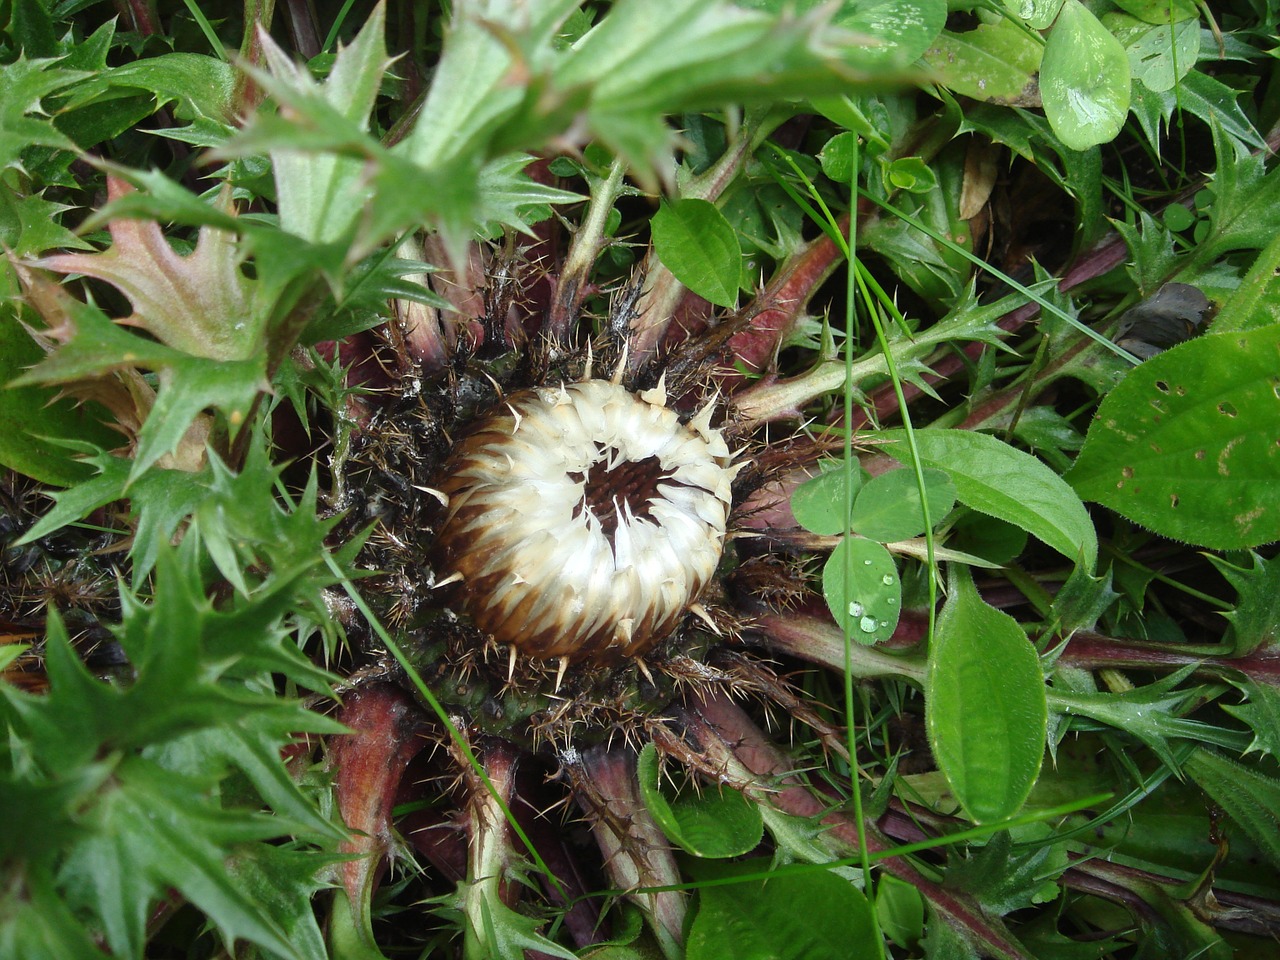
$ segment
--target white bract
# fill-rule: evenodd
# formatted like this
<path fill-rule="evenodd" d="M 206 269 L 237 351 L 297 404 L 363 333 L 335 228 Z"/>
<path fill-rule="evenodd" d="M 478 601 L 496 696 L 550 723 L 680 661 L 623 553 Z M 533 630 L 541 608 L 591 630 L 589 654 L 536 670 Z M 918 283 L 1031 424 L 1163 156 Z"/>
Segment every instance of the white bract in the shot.
<path fill-rule="evenodd" d="M 461 604 L 479 627 L 528 654 L 541 657 L 636 656 L 670 633 L 711 577 L 722 554 L 733 479 L 738 469 L 720 432 L 710 427 L 710 406 L 686 424 L 666 405 L 663 387 L 637 394 L 607 380 L 591 380 L 522 392 L 511 397 L 461 441 L 449 459 L 440 486 L 450 501 L 436 540 L 441 576 L 462 577 Z"/>

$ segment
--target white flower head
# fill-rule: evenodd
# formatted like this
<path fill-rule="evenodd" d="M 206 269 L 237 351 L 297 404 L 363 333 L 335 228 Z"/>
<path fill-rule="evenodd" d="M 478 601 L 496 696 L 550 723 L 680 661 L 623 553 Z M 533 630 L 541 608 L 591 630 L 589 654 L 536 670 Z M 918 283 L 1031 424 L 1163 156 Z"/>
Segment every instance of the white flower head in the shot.
<path fill-rule="evenodd" d="M 438 577 L 461 577 L 461 605 L 479 627 L 530 656 L 609 659 L 638 655 L 669 634 L 712 576 L 722 554 L 736 466 L 721 433 L 702 423 L 686 424 L 666 405 L 662 390 L 636 394 L 605 380 L 588 381 L 514 394 L 461 441 L 449 459 L 440 486 L 449 504 L 437 537 Z"/>

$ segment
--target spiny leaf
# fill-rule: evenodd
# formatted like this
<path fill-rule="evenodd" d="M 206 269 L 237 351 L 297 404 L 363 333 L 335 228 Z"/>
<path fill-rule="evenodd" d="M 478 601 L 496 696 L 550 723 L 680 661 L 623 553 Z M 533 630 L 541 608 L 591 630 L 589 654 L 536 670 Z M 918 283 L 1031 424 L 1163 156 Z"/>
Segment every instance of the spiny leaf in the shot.
<path fill-rule="evenodd" d="M 1224 558 L 1211 554 L 1205 555 L 1237 592 L 1235 607 L 1224 615 L 1231 624 L 1230 639 L 1232 646 L 1232 656 L 1244 656 L 1263 646 L 1275 645 L 1280 634 L 1280 563 L 1266 560 L 1256 553 L 1250 552 L 1251 565 L 1246 568 L 1231 563 Z"/>
<path fill-rule="evenodd" d="M 256 282 L 243 274 L 235 236 L 209 227 L 202 228 L 194 251 L 184 256 L 175 252 L 156 221 L 115 218 L 108 223 L 113 245 L 102 253 L 69 253 L 50 256 L 36 262 L 36 266 L 64 273 L 82 273 L 111 283 L 132 302 L 134 313 L 120 323 L 144 329 L 165 344 L 188 355 L 221 360 L 245 360 L 260 351 L 265 312 L 255 300 Z M 116 201 L 134 190 L 119 178 L 108 177 L 108 198 Z"/>
<path fill-rule="evenodd" d="M 1245 752 L 1261 751 L 1280 758 L 1280 692 L 1273 687 L 1242 680 L 1235 685 L 1248 696 L 1249 702 L 1238 706 L 1224 705 L 1223 709 L 1247 723 L 1253 731 L 1255 737 Z"/>
<path fill-rule="evenodd" d="M 24 148 L 37 145 L 75 152 L 76 145 L 57 129 L 49 118 L 37 116 L 44 113 L 42 105 L 43 98 L 68 87 L 89 76 L 89 72 L 58 67 L 55 59 L 29 59 L 21 53 L 16 60 L 6 64 L 0 72 L 0 170 L 18 164 Z"/>

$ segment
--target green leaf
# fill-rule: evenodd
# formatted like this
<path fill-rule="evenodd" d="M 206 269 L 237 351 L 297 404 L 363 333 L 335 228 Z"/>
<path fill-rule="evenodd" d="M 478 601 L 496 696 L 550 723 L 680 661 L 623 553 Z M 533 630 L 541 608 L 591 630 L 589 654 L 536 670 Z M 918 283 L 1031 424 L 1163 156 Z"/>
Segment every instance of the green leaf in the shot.
<path fill-rule="evenodd" d="M 948 888 L 963 890 L 975 897 L 991 915 L 1003 916 L 1016 910 L 1030 908 L 1056 899 L 1060 893 L 1055 878 L 1070 866 L 1065 841 L 1054 842 L 1053 830 L 1046 825 L 1039 824 L 1017 829 L 1017 837 L 1010 835 L 1015 831 L 999 831 L 973 856 L 952 860 L 947 871 L 946 884 Z"/>
<path fill-rule="evenodd" d="M 909 539 L 925 532 L 926 528 L 921 504 L 920 491 L 914 471 L 906 469 L 892 470 L 871 479 L 859 491 L 853 507 L 852 522 L 853 531 L 871 540 L 890 542 Z M 927 467 L 923 472 L 930 522 L 936 527 L 950 512 L 957 496 L 948 473 Z"/>
<path fill-rule="evenodd" d="M 876 954 L 878 936 L 870 904 L 859 890 L 834 873 L 815 869 L 812 873 L 747 880 L 734 884 L 703 887 L 699 893 L 699 908 L 688 934 L 686 960 L 722 960 L 728 947 L 735 960 L 842 960 Z M 717 879 L 756 873 L 768 873 L 770 861 L 763 858 L 734 863 L 701 861 L 694 872 L 696 879 Z"/>
<path fill-rule="evenodd" d="M 940 83 L 954 92 L 974 99 L 1002 105 L 1032 105 L 1035 101 L 1036 86 L 1035 75 L 1041 64 L 1042 46 L 1014 23 L 1003 19 L 993 24 L 981 24 L 972 30 L 961 33 L 942 32 L 922 58 L 924 65 L 937 74 Z"/>
<path fill-rule="evenodd" d="M 62 214 L 73 208 L 68 205 L 47 200 L 38 194 L 23 195 L 0 178 L 0 243 L 19 259 L 36 256 L 54 247 L 87 248 L 87 244 L 60 223 Z"/>
<path fill-rule="evenodd" d="M 150 113 L 170 104 L 174 104 L 173 112 L 178 119 L 191 120 L 204 119 L 228 126 L 234 119 L 234 103 L 235 71 L 229 63 L 216 57 L 186 52 L 172 52 L 144 58 L 112 68 L 99 68 L 95 75 L 76 88 L 66 109 L 80 109 L 100 98 L 118 97 L 121 90 L 144 91 L 153 98 Z"/>
<path fill-rule="evenodd" d="M 1248 703 L 1239 706 L 1224 705 L 1223 709 L 1247 723 L 1254 733 L 1254 738 L 1245 752 L 1260 751 L 1280 759 L 1280 692 L 1271 686 L 1241 680 L 1235 685 L 1248 696 Z"/>
<path fill-rule="evenodd" d="M 45 355 L 15 319 L 0 319 L 0 464 L 45 483 L 67 487 L 92 475 L 92 467 L 74 458 L 74 450 L 67 442 L 105 447 L 117 444 L 122 438 L 106 426 L 96 407 L 86 407 L 58 397 L 57 390 L 33 385 L 15 387 L 9 384 L 28 367 L 34 365 Z"/>
<path fill-rule="evenodd" d="M 18 890 L 8 889 L 0 897 L 0 956 L 33 960 L 106 960 L 107 955 L 97 947 L 93 934 L 85 928 L 60 894 L 46 865 L 37 863 L 25 867 Z"/>
<path fill-rule="evenodd" d="M 896 159 L 884 165 L 882 172 L 882 178 L 887 189 L 891 191 L 901 190 L 911 193 L 927 193 L 937 188 L 938 180 L 931 166 L 919 157 L 906 157 Z"/>
<path fill-rule="evenodd" d="M 1213 203 L 1207 208 L 1212 229 L 1195 253 L 1198 262 L 1211 263 L 1226 252 L 1242 249 L 1263 249 L 1274 239 L 1276 218 L 1280 213 L 1280 168 L 1267 171 L 1263 150 L 1254 155 L 1229 136 L 1226 130 L 1214 125 L 1214 143 L 1217 162 L 1213 183 Z"/>
<path fill-rule="evenodd" d="M 279 831 L 268 818 L 225 812 L 210 802 L 202 786 L 140 759 L 124 762 L 117 773 L 118 787 L 102 796 L 95 812 L 97 838 L 79 847 L 68 868 L 72 881 L 82 885 L 106 921 L 109 942 L 119 954 L 137 955 L 130 943 L 133 933 L 141 934 L 142 908 L 172 886 L 209 916 L 228 944 L 244 938 L 289 958 L 305 959 L 279 926 L 224 868 L 225 845 L 264 839 Z"/>
<path fill-rule="evenodd" d="M 1192 0 L 1116 0 L 1116 5 L 1133 16 L 1146 22 L 1154 24 L 1166 24 L 1190 19 L 1194 20 L 1198 17 L 1199 11 Z"/>
<path fill-rule="evenodd" d="M 368 188 L 363 181 L 362 162 L 358 157 L 292 150 L 282 146 L 271 151 L 282 229 L 316 243 L 330 242 L 344 236 L 361 212 Z M 353 42 L 338 52 L 326 82 L 319 88 L 304 68 L 300 68 L 264 33 L 263 43 L 268 63 L 278 85 L 290 86 L 303 102 L 314 104 L 321 100 L 358 137 L 367 132 L 369 116 L 383 75 L 390 64 L 385 47 L 385 7 L 379 2 Z M 330 116 L 327 110 L 318 110 L 311 114 L 322 122 Z"/>
<path fill-rule="evenodd" d="M 1044 679 L 1037 655 L 1016 620 L 982 601 L 965 568 L 953 568 L 949 598 L 941 613 L 930 652 L 925 687 L 927 732 L 934 758 L 966 814 L 977 823 L 1007 819 L 1021 808 L 1037 779 L 1044 754 L 1048 715 Z"/>
<path fill-rule="evenodd" d="M 1150 90 L 1158 92 L 1169 91 L 1194 68 L 1200 52 L 1201 34 L 1199 22 L 1192 18 L 1176 24 L 1171 30 L 1168 26 L 1147 24 L 1121 14 L 1109 14 L 1102 20 L 1124 45 L 1129 58 L 1133 78 Z"/>
<path fill-rule="evenodd" d="M 463 956 L 481 958 L 488 960 L 525 960 L 530 950 L 565 960 L 577 960 L 576 954 L 543 936 L 539 931 L 545 922 L 522 914 L 506 906 L 499 897 L 495 878 L 487 878 L 475 883 L 458 883 L 457 898 L 467 904 L 468 921 Z"/>
<path fill-rule="evenodd" d="M 655 746 L 650 742 L 645 745 L 638 758 L 637 774 L 643 800 L 659 826 L 669 839 L 694 856 L 708 858 L 727 858 L 747 854 L 758 846 L 763 836 L 763 819 L 758 807 L 737 790 L 707 785 L 692 796 L 686 791 L 670 802 L 660 790 L 660 769 Z"/>
<path fill-rule="evenodd" d="M 823 567 L 823 595 L 837 624 L 847 628 L 857 644 L 869 645 L 887 640 L 892 636 L 901 615 L 901 584 L 893 558 L 884 547 L 874 541 L 846 536 L 834 549 Z"/>
<path fill-rule="evenodd" d="M 1188 719 L 1183 716 L 1197 705 L 1203 693 L 1200 688 L 1176 689 L 1196 667 L 1191 665 L 1150 684 L 1117 693 L 1097 693 L 1066 691 L 1056 686 L 1049 700 L 1055 712 L 1069 716 L 1082 715 L 1127 732 L 1141 741 L 1169 768 L 1176 771 L 1180 766 L 1170 745 L 1171 738 L 1203 740 L 1213 736 L 1214 728 L 1207 724 Z"/>
<path fill-rule="evenodd" d="M 1082 150 L 1110 141 L 1118 135 L 1128 113 L 1131 81 L 1128 55 L 1120 43 L 1079 0 L 1067 0 L 1047 38 L 1040 73 L 1040 87 L 1045 114 L 1057 136 L 1071 149 Z"/>
<path fill-rule="evenodd" d="M 1280 414 L 1280 380 L 1276 373 L 1280 342 L 1280 325 L 1245 332 L 1207 335 L 1165 351 L 1131 371 L 1101 403 L 1075 466 L 1066 477 L 1081 496 L 1100 503 L 1166 537 L 1217 549 L 1250 547 L 1280 539 L 1280 449 L 1274 427 Z"/>
<path fill-rule="evenodd" d="M 1231 656 L 1245 656 L 1260 648 L 1275 645 L 1280 637 L 1280 564 L 1250 552 L 1250 567 L 1240 567 L 1221 557 L 1211 554 L 1204 555 L 1238 593 L 1234 608 L 1222 615 L 1232 624 L 1226 639 L 1231 645 Z"/>
<path fill-rule="evenodd" d="M 847 532 L 844 514 L 845 494 L 845 472 L 842 464 L 835 464 L 800 484 L 793 492 L 790 505 L 796 520 L 806 530 L 819 535 L 838 535 Z M 856 495 L 862 481 L 862 471 L 857 465 L 848 473 Z"/>
<path fill-rule="evenodd" d="M 880 927 L 887 937 L 897 945 L 908 948 L 917 943 L 925 933 L 925 901 L 918 888 L 886 872 L 880 877 L 876 887 L 875 906 Z"/>
<path fill-rule="evenodd" d="M 1254 842 L 1276 869 L 1280 867 L 1280 780 L 1228 759 L 1215 751 L 1199 748 L 1184 762 L 1184 769 Z"/>
<path fill-rule="evenodd" d="M 653 247 L 659 258 L 678 280 L 696 294 L 716 305 L 728 308 L 736 306 L 742 271 L 741 248 L 733 227 L 715 205 L 705 200 L 685 199 L 672 204 L 663 204 L 651 220 Z"/>
<path fill-rule="evenodd" d="M 36 145 L 71 151 L 76 149 L 75 144 L 57 129 L 47 116 L 38 116 L 44 113 L 42 102 L 46 96 L 63 90 L 89 76 L 88 72 L 57 67 L 53 59 L 27 59 L 24 52 L 14 61 L 6 64 L 0 72 L 0 171 L 19 163 L 24 149 Z"/>
<path fill-rule="evenodd" d="M 1050 26 L 1056 18 L 1064 0 L 1004 0 L 1004 6 L 1012 14 L 1025 22 L 1027 26 L 1035 30 L 1042 30 Z"/>
<path fill-rule="evenodd" d="M 975 510 L 1014 523 L 1073 561 L 1082 563 L 1091 571 L 1097 560 L 1097 534 L 1083 505 L 1067 484 L 1039 460 L 988 435 L 968 431 L 932 429 L 914 432 L 922 465 L 942 470 L 951 476 L 958 500 Z M 888 430 L 875 435 L 881 439 L 899 442 L 884 444 L 881 451 L 910 465 L 911 453 L 902 430 Z"/>
<path fill-rule="evenodd" d="M 939 34 L 946 20 L 947 6 L 945 0 L 862 0 L 856 4 L 846 5 L 844 10 L 834 18 L 833 23 L 858 35 L 873 38 L 877 43 L 865 47 L 861 56 L 868 62 L 885 66 L 908 67 L 922 55 Z"/>

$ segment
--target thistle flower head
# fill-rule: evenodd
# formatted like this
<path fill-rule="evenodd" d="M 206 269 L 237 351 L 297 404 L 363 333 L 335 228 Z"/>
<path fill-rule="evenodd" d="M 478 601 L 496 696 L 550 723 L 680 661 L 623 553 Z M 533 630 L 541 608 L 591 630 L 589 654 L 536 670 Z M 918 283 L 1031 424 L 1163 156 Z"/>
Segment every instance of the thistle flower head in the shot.
<path fill-rule="evenodd" d="M 462 578 L 461 605 L 482 630 L 532 656 L 611 659 L 639 654 L 670 633 L 713 574 L 722 552 L 736 466 L 721 433 L 709 426 L 710 408 L 686 423 L 666 404 L 662 387 L 636 394 L 605 380 L 588 381 L 515 393 L 462 440 L 448 460 L 440 487 L 450 500 L 435 547 L 442 574 Z"/>

